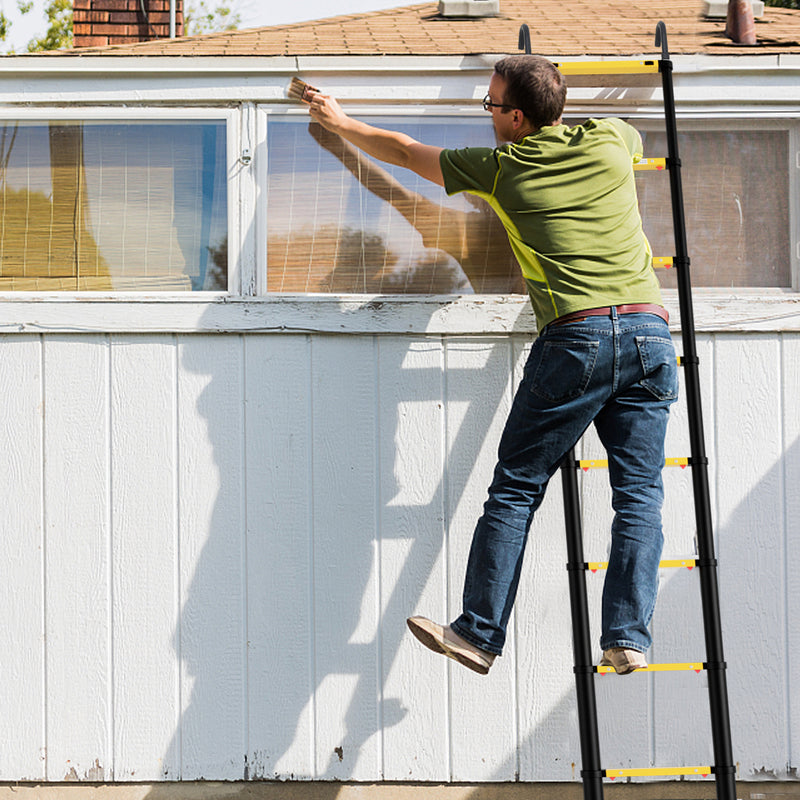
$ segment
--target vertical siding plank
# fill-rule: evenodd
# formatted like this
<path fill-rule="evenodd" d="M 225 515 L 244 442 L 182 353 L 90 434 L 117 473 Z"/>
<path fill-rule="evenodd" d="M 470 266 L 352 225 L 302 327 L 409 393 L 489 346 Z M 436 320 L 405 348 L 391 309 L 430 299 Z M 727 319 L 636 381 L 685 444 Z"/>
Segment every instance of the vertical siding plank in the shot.
<path fill-rule="evenodd" d="M 666 673 L 653 675 L 655 764 L 681 766 L 713 762 L 707 678 L 705 673 Z M 661 583 L 652 628 L 654 638 L 653 661 L 662 662 L 706 661 L 699 569 L 661 571 Z M 664 556 L 670 558 L 696 554 L 696 528 L 691 468 L 665 468 L 665 501 L 663 514 L 665 539 Z M 714 429 L 715 399 L 713 343 L 708 336 L 697 336 L 697 346 L 706 451 L 709 459 L 709 485 L 714 509 L 714 479 L 717 467 Z M 673 407 L 667 433 L 667 456 L 690 456 L 688 411 L 684 372 L 681 368 L 680 399 Z"/>
<path fill-rule="evenodd" d="M 246 338 L 246 397 L 247 526 L 249 722 L 249 777 L 257 779 L 311 779 L 314 775 L 313 750 L 313 684 L 311 652 L 312 622 L 311 606 L 312 578 L 310 527 L 311 485 L 309 480 L 311 452 L 310 387 L 310 340 L 305 336 L 252 336 Z"/>
<path fill-rule="evenodd" d="M 374 339 L 316 337 L 312 343 L 313 440 L 314 628 L 316 684 L 316 777 L 323 779 L 371 780 L 381 773 L 378 697 L 378 584 L 376 548 L 376 360 Z"/>
<path fill-rule="evenodd" d="M 533 521 L 515 612 L 517 643 L 520 742 L 519 749 L 520 779 L 524 781 L 569 781 L 575 779 L 574 764 L 580 765 L 579 733 L 576 718 L 575 679 L 571 668 L 573 658 L 564 515 L 560 471 L 551 480 L 544 500 Z M 514 341 L 516 358 L 515 379 L 518 384 L 530 349 L 530 340 L 526 337 Z"/>
<path fill-rule="evenodd" d="M 785 612 L 785 549 L 781 459 L 782 447 L 780 380 L 779 344 L 773 336 L 751 335 L 718 336 L 716 350 L 717 411 L 720 589 L 734 741 L 742 759 L 742 776 L 750 779 L 783 758 L 787 721 Z M 756 653 L 766 653 L 774 668 L 766 671 L 758 681 L 753 680 Z"/>
<path fill-rule="evenodd" d="M 46 530 L 47 743 L 47 780 L 102 780 L 114 774 L 110 748 L 109 599 L 108 460 L 108 344 L 105 336 L 49 336 L 44 343 L 45 443 L 44 495 Z"/>
<path fill-rule="evenodd" d="M 243 379 L 242 340 L 237 336 L 193 335 L 179 338 L 178 413 L 181 588 L 180 655 L 182 662 L 182 713 L 180 739 L 183 779 L 242 779 L 247 749 L 244 720 L 246 668 L 245 664 L 243 458 Z"/>
<path fill-rule="evenodd" d="M 510 405 L 512 384 L 510 344 L 508 340 L 459 339 L 446 341 L 447 485 L 446 511 L 449 519 L 448 550 L 449 620 L 460 614 L 464 572 L 473 531 L 483 505 L 496 461 L 498 443 Z M 503 657 L 496 659 L 490 680 L 454 663 L 450 665 L 452 766 L 452 779 L 458 781 L 515 780 L 517 770 L 515 645 L 512 620 Z"/>
<path fill-rule="evenodd" d="M 171 757 L 170 743 L 177 717 L 177 659 L 173 645 L 175 626 L 176 521 L 174 483 L 176 466 L 174 456 L 175 345 L 172 337 L 113 337 L 111 347 L 111 447 L 114 637 L 115 780 L 156 780 L 179 777 L 181 765 Z"/>
<path fill-rule="evenodd" d="M 783 505 L 785 509 L 786 529 L 786 547 L 783 559 L 783 566 L 786 577 L 786 620 L 788 664 L 787 690 L 789 721 L 787 735 L 788 752 L 786 756 L 787 778 L 797 778 L 800 765 L 800 698 L 800 626 L 796 623 L 800 616 L 800 571 L 797 567 L 800 562 L 800 492 L 796 491 L 800 483 L 800 415 L 798 411 L 798 399 L 800 395 L 800 334 L 782 334 L 782 364 L 783 384 L 782 388 L 783 456 Z"/>
<path fill-rule="evenodd" d="M 2 611 L 2 642 L 13 643 L 13 657 L 0 657 L 0 706 L 3 710 L 5 731 L 0 766 L 0 780 L 42 780 L 44 776 L 44 749 L 43 623 L 42 478 L 42 421 L 41 342 L 38 336 L 0 336 L 0 385 L 6 388 L 0 410 L 0 482 L 6 499 L 0 506 L 0 607 Z"/>
<path fill-rule="evenodd" d="M 445 781 L 449 778 L 447 720 L 447 661 L 428 652 L 411 636 L 404 620 L 416 612 L 440 621 L 446 619 L 443 512 L 444 423 L 443 398 L 443 348 L 441 340 L 412 341 L 401 338 L 379 339 L 379 430 L 380 474 L 381 636 L 382 720 L 384 761 L 383 776 L 386 780 Z"/>

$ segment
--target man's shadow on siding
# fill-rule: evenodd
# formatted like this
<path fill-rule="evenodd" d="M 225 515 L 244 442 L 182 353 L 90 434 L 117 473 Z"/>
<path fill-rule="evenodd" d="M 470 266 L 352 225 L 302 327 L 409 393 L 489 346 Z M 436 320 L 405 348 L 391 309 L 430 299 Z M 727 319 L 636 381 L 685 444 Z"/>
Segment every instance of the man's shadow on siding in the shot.
<path fill-rule="evenodd" d="M 209 379 L 195 403 L 205 426 L 214 469 L 196 462 L 202 472 L 189 482 L 196 493 L 206 478 L 215 497 L 207 539 L 198 542 L 184 513 L 182 559 L 190 562 L 193 548 L 201 548 L 188 586 L 173 644 L 180 659 L 184 705 L 180 728 L 164 760 L 165 776 L 255 779 L 294 778 L 350 779 L 357 767 L 369 740 L 404 717 L 403 697 L 376 696 L 391 670 L 406 629 L 403 619 L 419 607 L 419 597 L 441 555 L 448 518 L 460 503 L 483 440 L 482 434 L 503 401 L 510 400 L 509 344 L 478 341 L 485 360 L 479 369 L 449 370 L 450 397 L 442 395 L 448 347 L 412 340 L 411 345 L 357 336 L 350 342 L 323 336 L 253 334 L 234 341 L 213 335 L 187 338 L 181 345 L 181 369 Z M 426 440 L 426 434 L 447 428 L 447 404 L 468 407 L 451 442 Z M 432 470 L 424 486 L 397 485 L 394 473 Z M 487 396 L 483 373 L 493 374 L 501 396 Z M 447 449 L 444 482 L 433 465 Z M 362 777 L 372 778 L 379 766 L 377 755 Z M 414 432 L 421 406 L 426 425 Z M 421 499 L 406 505 L 401 499 L 417 492 Z M 245 719 L 249 731 L 236 730 L 236 718 Z M 436 366 L 408 366 L 420 358 Z M 467 530 L 450 531 L 449 536 L 469 537 Z M 190 458 L 180 458 L 184 469 L 192 469 Z"/>
<path fill-rule="evenodd" d="M 429 343 L 424 334 L 386 345 L 376 337 L 333 338 L 304 332 L 226 336 L 214 334 L 179 337 L 178 405 L 194 403 L 196 413 L 180 421 L 178 433 L 180 527 L 181 610 L 173 641 L 179 672 L 180 721 L 160 768 L 164 780 L 345 779 L 374 776 L 381 768 L 381 736 L 407 714 L 401 698 L 380 694 L 406 632 L 404 618 L 412 613 L 441 553 L 449 511 L 460 504 L 478 451 L 485 445 L 481 432 L 510 394 L 511 351 L 505 342 L 479 343 L 485 353 L 481 366 L 460 374 L 461 394 L 452 395 L 456 371 L 445 369 L 446 343 L 422 356 L 425 366 L 414 366 Z M 404 447 L 420 404 L 427 407 L 427 424 L 445 431 L 448 402 L 467 409 L 450 439 Z M 427 471 L 429 457 L 441 459 L 446 481 L 436 472 L 433 483 L 420 489 L 424 497 L 405 505 L 394 475 L 411 469 L 404 459 Z M 502 375 L 498 396 L 487 396 L 484 374 Z M 380 570 L 401 562 L 388 590 Z M 375 754 L 365 766 L 357 766 L 367 748 Z M 214 329 L 212 310 L 204 328 Z"/>

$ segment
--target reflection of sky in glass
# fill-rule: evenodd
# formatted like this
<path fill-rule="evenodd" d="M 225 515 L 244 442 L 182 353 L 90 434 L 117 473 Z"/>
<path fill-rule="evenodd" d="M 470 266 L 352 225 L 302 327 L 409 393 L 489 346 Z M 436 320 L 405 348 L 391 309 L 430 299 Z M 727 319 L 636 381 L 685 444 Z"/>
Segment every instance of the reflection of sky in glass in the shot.
<path fill-rule="evenodd" d="M 161 279 L 188 278 L 192 289 L 226 289 L 227 213 L 226 135 L 225 121 L 184 120 L 160 122 L 31 122 L 7 123 L 0 134 L 3 161 L 2 184 L 5 200 L 20 203 L 24 193 L 36 194 L 51 207 L 51 221 L 25 216 L 30 233 L 41 237 L 47 226 L 73 224 L 80 227 L 75 239 L 82 239 L 78 260 L 80 275 L 106 276 L 111 288 L 135 288 L 136 279 Z M 5 250 L 4 268 L 13 255 Z M 56 162 L 51 164 L 51 148 Z M 13 257 L 24 260 L 24 253 Z"/>

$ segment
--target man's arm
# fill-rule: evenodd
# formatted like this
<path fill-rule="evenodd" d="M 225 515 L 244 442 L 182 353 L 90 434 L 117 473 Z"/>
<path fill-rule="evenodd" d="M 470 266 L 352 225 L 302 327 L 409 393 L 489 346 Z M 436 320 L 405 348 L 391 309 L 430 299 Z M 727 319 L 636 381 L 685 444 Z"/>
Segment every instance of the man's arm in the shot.
<path fill-rule="evenodd" d="M 403 133 L 382 129 L 348 117 L 334 98 L 314 92 L 309 105 L 310 115 L 325 128 L 337 134 L 369 155 L 388 163 L 410 169 L 422 177 L 444 187 L 444 180 L 438 158 L 443 148 L 423 144 Z"/>

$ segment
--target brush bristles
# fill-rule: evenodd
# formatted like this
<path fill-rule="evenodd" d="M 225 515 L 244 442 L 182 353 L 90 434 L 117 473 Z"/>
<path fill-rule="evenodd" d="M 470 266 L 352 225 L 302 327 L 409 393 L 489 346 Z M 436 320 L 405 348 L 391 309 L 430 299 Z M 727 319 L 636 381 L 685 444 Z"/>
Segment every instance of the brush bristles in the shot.
<path fill-rule="evenodd" d="M 307 103 L 311 103 L 311 94 L 319 91 L 300 79 L 293 76 L 287 93 L 289 98 L 293 100 L 296 100 Z"/>

